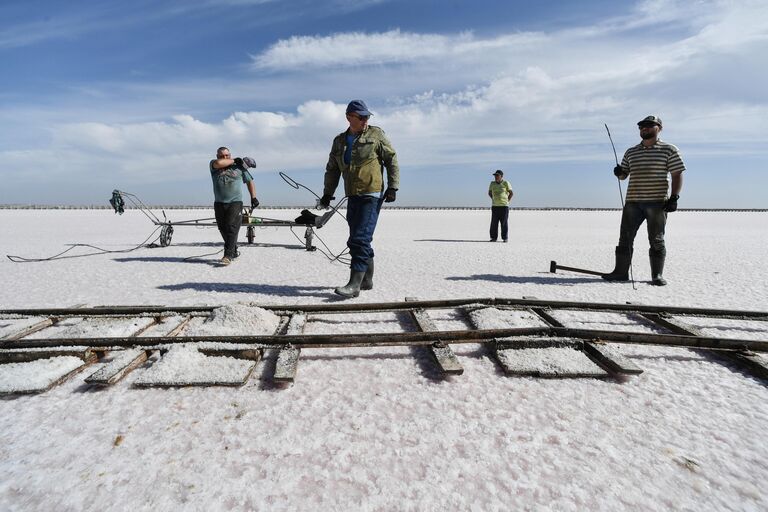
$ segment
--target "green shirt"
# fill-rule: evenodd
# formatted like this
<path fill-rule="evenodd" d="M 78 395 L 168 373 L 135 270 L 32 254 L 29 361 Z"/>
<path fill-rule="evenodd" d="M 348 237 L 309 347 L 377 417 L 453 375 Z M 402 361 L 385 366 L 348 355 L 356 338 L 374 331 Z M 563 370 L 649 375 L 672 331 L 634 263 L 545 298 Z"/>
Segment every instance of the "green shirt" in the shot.
<path fill-rule="evenodd" d="M 508 181 L 503 180 L 498 184 L 494 179 L 490 184 L 489 188 L 492 198 L 492 206 L 509 206 L 509 193 L 513 191 Z"/>
<path fill-rule="evenodd" d="M 229 167 L 220 169 L 214 168 L 213 164 L 216 160 L 212 160 L 209 165 L 213 186 L 215 202 L 227 203 L 238 202 L 242 202 L 242 184 L 250 182 L 254 179 L 247 170 L 243 170 L 233 165 Z"/>

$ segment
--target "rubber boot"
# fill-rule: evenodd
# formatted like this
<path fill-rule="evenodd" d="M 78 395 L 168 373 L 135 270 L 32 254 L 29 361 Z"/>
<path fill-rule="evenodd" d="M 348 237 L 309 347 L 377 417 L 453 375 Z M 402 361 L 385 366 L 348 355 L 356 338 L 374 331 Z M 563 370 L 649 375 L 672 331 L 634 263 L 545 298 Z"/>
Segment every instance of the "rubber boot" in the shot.
<path fill-rule="evenodd" d="M 632 258 L 632 249 L 627 247 L 617 246 L 615 249 L 615 257 L 616 259 L 615 268 L 612 272 L 601 276 L 604 279 L 608 281 L 629 281 L 629 269 Z"/>
<path fill-rule="evenodd" d="M 665 260 L 665 254 L 656 252 L 652 248 L 649 252 L 652 279 L 651 284 L 657 286 L 664 286 L 667 284 L 666 280 L 662 277 Z"/>
<path fill-rule="evenodd" d="M 361 283 L 365 275 L 365 272 L 351 270 L 349 282 L 345 286 L 336 288 L 335 293 L 346 298 L 350 298 L 359 296 L 360 292 Z"/>
<path fill-rule="evenodd" d="M 369 290 L 373 289 L 374 262 L 373 258 L 368 259 L 368 268 L 364 275 L 364 277 L 361 283 L 360 288 L 362 290 Z"/>

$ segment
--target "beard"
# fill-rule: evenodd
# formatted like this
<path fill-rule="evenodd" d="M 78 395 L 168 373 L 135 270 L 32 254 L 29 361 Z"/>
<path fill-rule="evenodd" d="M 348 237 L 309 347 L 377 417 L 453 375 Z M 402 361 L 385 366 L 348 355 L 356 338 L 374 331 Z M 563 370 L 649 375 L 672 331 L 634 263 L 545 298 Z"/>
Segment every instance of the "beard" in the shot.
<path fill-rule="evenodd" d="M 644 132 L 640 134 L 642 139 L 644 140 L 648 140 L 653 138 L 656 137 L 657 134 L 653 132 Z"/>

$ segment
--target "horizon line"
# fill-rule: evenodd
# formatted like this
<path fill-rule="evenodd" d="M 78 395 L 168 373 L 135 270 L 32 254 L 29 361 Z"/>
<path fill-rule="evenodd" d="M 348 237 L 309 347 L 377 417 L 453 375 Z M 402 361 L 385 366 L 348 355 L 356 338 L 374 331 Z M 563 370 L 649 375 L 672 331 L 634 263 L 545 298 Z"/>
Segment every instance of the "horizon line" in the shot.
<path fill-rule="evenodd" d="M 93 210 L 112 209 L 111 205 L 59 205 L 37 204 L 0 204 L 0 210 Z M 524 211 L 622 211 L 621 207 L 584 207 L 554 206 L 514 207 L 510 206 L 509 210 Z M 395 210 L 490 210 L 490 206 L 395 206 L 387 205 L 383 208 Z M 678 211 L 699 212 L 768 212 L 768 208 L 678 208 Z M 147 209 L 161 209 L 175 210 L 194 209 L 213 209 L 212 205 L 147 205 Z M 310 209 L 304 206 L 260 206 L 257 210 L 294 210 L 298 208 Z M 125 210 L 140 210 L 142 209 L 126 205 Z M 346 204 L 338 209 L 346 210 Z"/>

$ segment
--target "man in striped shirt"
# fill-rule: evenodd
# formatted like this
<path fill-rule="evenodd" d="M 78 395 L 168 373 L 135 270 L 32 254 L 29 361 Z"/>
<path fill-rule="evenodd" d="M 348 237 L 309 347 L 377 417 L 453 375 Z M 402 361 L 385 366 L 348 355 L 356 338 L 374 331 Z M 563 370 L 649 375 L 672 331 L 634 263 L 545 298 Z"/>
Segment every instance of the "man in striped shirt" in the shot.
<path fill-rule="evenodd" d="M 659 117 L 651 115 L 638 122 L 641 139 L 641 143 L 628 149 L 625 153 L 620 166 L 615 166 L 614 173 L 621 181 L 629 177 L 626 201 L 623 210 L 621 222 L 619 243 L 615 250 L 616 258 L 615 270 L 608 274 L 603 274 L 602 278 L 611 281 L 627 281 L 632 257 L 634 239 L 641 224 L 646 221 L 650 246 L 649 253 L 652 279 L 651 284 L 661 286 L 668 284 L 662 276 L 666 253 L 664 236 L 667 213 L 676 211 L 683 180 L 682 173 L 686 169 L 676 146 L 659 140 L 659 134 L 662 129 L 662 122 Z M 671 175 L 671 195 L 667 197 L 668 183 L 667 174 Z"/>

